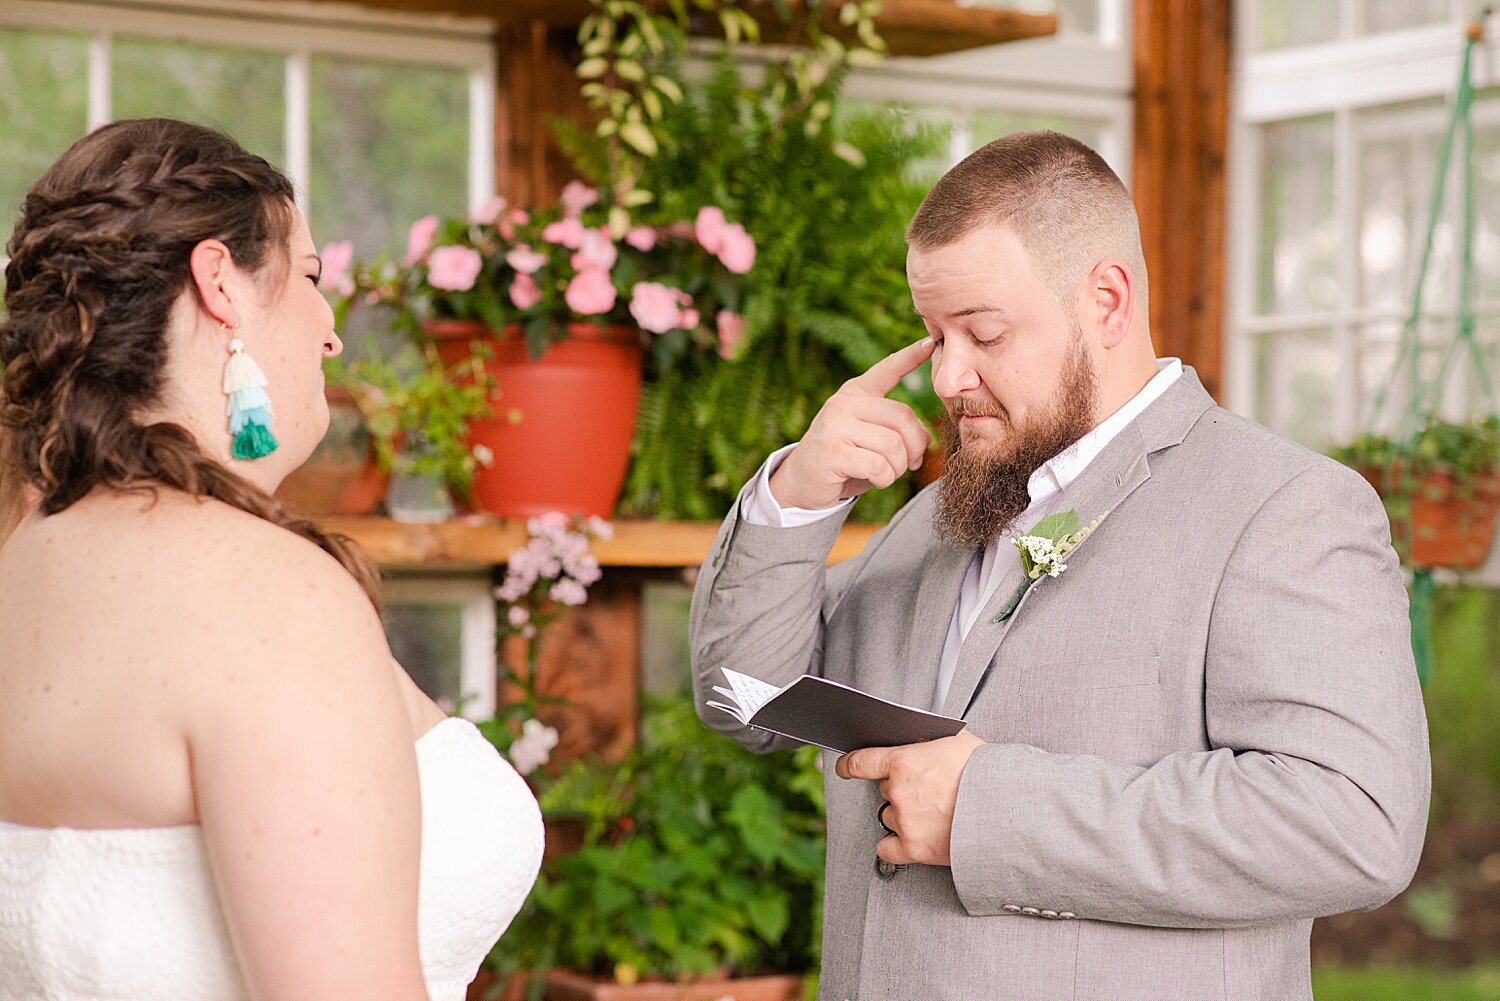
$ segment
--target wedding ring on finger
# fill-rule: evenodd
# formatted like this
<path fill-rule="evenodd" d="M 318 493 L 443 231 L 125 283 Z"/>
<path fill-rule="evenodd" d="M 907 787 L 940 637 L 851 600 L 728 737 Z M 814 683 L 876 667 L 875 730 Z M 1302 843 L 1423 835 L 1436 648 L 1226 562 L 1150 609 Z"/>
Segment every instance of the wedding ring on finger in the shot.
<path fill-rule="evenodd" d="M 877 811 L 877 821 L 880 826 L 888 835 L 899 836 L 896 831 L 886 824 L 884 820 L 884 812 L 893 805 L 889 800 L 883 800 Z"/>

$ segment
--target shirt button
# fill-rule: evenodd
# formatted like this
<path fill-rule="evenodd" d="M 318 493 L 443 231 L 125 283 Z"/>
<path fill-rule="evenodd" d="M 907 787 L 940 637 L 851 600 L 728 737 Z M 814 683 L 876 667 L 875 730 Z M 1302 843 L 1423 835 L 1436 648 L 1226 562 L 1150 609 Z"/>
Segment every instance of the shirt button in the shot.
<path fill-rule="evenodd" d="M 1076 918 L 1076 914 L 1072 912 L 1063 911 L 1058 914 L 1058 917 L 1062 919 L 1072 919 Z"/>
<path fill-rule="evenodd" d="M 882 880 L 890 880 L 896 875 L 898 868 L 896 865 L 882 858 L 877 857 L 875 865 L 875 870 L 878 877 Z"/>
<path fill-rule="evenodd" d="M 1002 906 L 1002 910 L 1009 913 L 1020 913 L 1022 909 L 1020 905 L 1008 904 Z"/>
<path fill-rule="evenodd" d="M 1058 912 L 1047 909 L 1042 909 L 1040 912 L 1040 916 L 1050 919 L 1058 918 Z"/>
<path fill-rule="evenodd" d="M 1038 916 L 1040 913 L 1039 909 L 1032 907 L 1021 907 L 1021 913 L 1030 916 Z"/>

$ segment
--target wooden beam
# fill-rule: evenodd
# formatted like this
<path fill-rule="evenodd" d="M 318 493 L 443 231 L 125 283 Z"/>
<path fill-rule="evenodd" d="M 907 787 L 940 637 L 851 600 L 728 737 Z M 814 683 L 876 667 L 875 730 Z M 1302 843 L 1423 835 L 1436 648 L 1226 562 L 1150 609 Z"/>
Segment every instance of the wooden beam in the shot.
<path fill-rule="evenodd" d="M 575 74 L 576 46 L 572 31 L 551 27 L 542 19 L 502 25 L 496 32 L 495 158 L 497 191 L 516 205 L 538 205 L 554 200 L 574 172 L 555 135 L 551 122 L 557 118 L 585 126 L 590 117 Z"/>
<path fill-rule="evenodd" d="M 1229 0 L 1136 0 L 1134 33 L 1136 90 L 1134 188 L 1150 277 L 1150 315 L 1153 339 L 1159 354 L 1180 357 L 1195 368 L 1211 395 L 1221 396 L 1225 310 L 1226 200 L 1225 175 L 1228 135 L 1229 62 L 1231 47 Z"/>

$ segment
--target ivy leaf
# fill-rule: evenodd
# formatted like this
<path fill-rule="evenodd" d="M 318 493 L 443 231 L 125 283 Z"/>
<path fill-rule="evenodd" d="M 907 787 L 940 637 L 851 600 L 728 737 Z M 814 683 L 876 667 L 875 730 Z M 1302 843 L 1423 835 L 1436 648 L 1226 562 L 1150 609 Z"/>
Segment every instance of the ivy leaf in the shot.
<path fill-rule="evenodd" d="M 1055 542 L 1059 542 L 1066 537 L 1078 531 L 1080 526 L 1079 519 L 1075 509 L 1051 515 L 1042 519 L 1024 534 L 1047 538 Z"/>

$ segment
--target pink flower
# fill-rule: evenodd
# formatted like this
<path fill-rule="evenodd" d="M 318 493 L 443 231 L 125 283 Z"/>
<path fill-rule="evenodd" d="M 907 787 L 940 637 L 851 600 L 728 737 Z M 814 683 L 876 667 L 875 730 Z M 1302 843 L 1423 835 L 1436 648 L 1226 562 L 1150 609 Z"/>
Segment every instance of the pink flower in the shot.
<path fill-rule="evenodd" d="M 526 225 L 530 220 L 529 214 L 525 209 L 516 208 L 511 210 L 508 217 L 509 221 L 515 225 Z"/>
<path fill-rule="evenodd" d="M 486 225 L 496 223 L 507 204 L 505 197 L 497 196 L 490 199 L 470 216 L 473 222 Z"/>
<path fill-rule="evenodd" d="M 684 309 L 680 315 L 678 324 L 682 329 L 691 330 L 697 328 L 701 321 L 700 315 L 696 309 Z"/>
<path fill-rule="evenodd" d="M 614 538 L 614 527 L 609 521 L 597 515 L 587 517 L 586 525 L 587 531 L 600 540 L 609 541 Z"/>
<path fill-rule="evenodd" d="M 586 231 L 582 223 L 575 217 L 569 217 L 550 224 L 544 228 L 541 235 L 544 240 L 575 250 L 579 249 L 584 239 Z"/>
<path fill-rule="evenodd" d="M 728 310 L 722 310 L 717 314 L 716 323 L 719 342 L 718 355 L 726 360 L 732 357 L 745 329 L 746 322 L 743 316 Z"/>
<path fill-rule="evenodd" d="M 618 293 L 605 270 L 594 268 L 589 268 L 578 273 L 569 283 L 565 291 L 565 302 L 573 312 L 584 315 L 604 314 L 614 307 Z"/>
<path fill-rule="evenodd" d="M 591 267 L 595 267 L 607 270 L 613 266 L 617 259 L 618 252 L 606 229 L 586 229 L 576 254 L 572 257 L 571 262 L 574 268 L 581 271 Z"/>
<path fill-rule="evenodd" d="M 433 214 L 416 220 L 409 229 L 407 243 L 407 252 L 403 262 L 407 266 L 414 265 L 423 258 L 431 244 L 439 224 L 439 218 Z"/>
<path fill-rule="evenodd" d="M 336 289 L 340 295 L 350 295 L 354 289 L 346 274 L 353 261 L 353 249 L 351 240 L 326 243 L 321 254 L 322 271 L 320 282 L 324 287 Z"/>
<path fill-rule="evenodd" d="M 655 246 L 657 239 L 656 231 L 652 227 L 642 226 L 630 228 L 624 237 L 624 241 L 632 247 L 643 252 L 650 251 Z"/>
<path fill-rule="evenodd" d="M 444 246 L 432 250 L 428 256 L 428 281 L 433 287 L 453 291 L 466 291 L 472 288 L 483 264 L 481 255 L 473 248 L 457 246 Z"/>
<path fill-rule="evenodd" d="M 718 254 L 722 245 L 722 236 L 726 223 L 723 211 L 715 206 L 704 206 L 698 213 L 694 223 L 694 235 L 701 246 L 711 254 Z"/>
<path fill-rule="evenodd" d="M 517 271 L 531 276 L 548 261 L 547 254 L 531 249 L 528 244 L 519 244 L 506 254 L 505 259 L 508 264 Z"/>
<path fill-rule="evenodd" d="M 576 217 L 581 214 L 584 209 L 596 203 L 600 197 L 596 188 L 590 187 L 577 180 L 572 180 L 565 185 L 561 193 L 560 199 L 564 207 L 565 213 L 568 217 Z"/>
<path fill-rule="evenodd" d="M 507 615 L 507 621 L 514 628 L 518 629 L 526 624 L 530 619 L 530 612 L 524 607 L 516 605 L 509 608 Z"/>
<path fill-rule="evenodd" d="M 691 298 L 681 291 L 656 282 L 639 282 L 633 286 L 629 311 L 641 328 L 654 333 L 662 333 L 684 325 L 682 307 L 691 302 Z"/>
<path fill-rule="evenodd" d="M 745 274 L 752 268 L 756 254 L 755 242 L 742 225 L 735 223 L 727 226 L 720 232 L 721 244 L 716 254 L 727 269 L 736 274 Z"/>
<path fill-rule="evenodd" d="M 586 603 L 587 595 L 585 587 L 575 580 L 565 579 L 553 584 L 548 596 L 564 605 L 576 606 Z"/>
<path fill-rule="evenodd" d="M 527 530 L 530 535 L 549 535 L 554 534 L 552 530 L 566 530 L 569 523 L 568 516 L 561 511 L 550 511 L 541 515 L 528 519 Z"/>
<path fill-rule="evenodd" d="M 520 273 L 514 279 L 509 289 L 509 296 L 514 305 L 519 309 L 526 310 L 531 308 L 541 301 L 542 295 L 541 289 L 530 275 L 525 273 Z"/>

